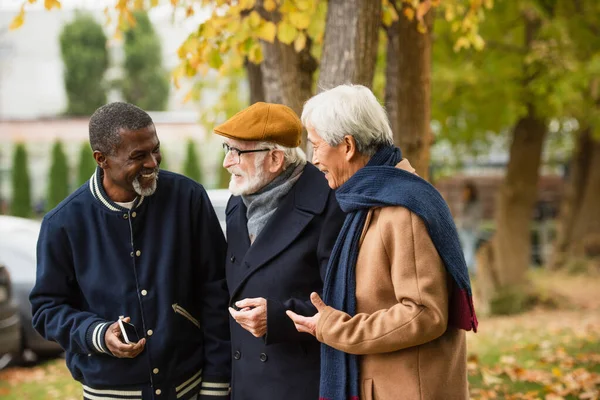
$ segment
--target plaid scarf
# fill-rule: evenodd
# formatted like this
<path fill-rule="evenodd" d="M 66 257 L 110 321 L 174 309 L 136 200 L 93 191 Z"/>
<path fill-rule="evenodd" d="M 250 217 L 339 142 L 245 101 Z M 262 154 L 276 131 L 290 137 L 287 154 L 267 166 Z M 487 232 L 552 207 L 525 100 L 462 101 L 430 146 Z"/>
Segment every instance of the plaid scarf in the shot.
<path fill-rule="evenodd" d="M 477 331 L 477 321 L 473 305 L 469 277 L 454 221 L 446 203 L 438 191 L 429 183 L 416 175 L 395 167 L 402 159 L 400 150 L 392 145 L 381 149 L 371 158 L 367 165 L 358 171 L 336 191 L 336 197 L 341 208 L 347 215 L 330 257 L 324 284 L 323 299 L 325 303 L 352 316 L 356 315 L 356 280 L 355 271 L 359 248 L 359 241 L 369 210 L 376 207 L 401 206 L 418 215 L 424 222 L 434 245 L 454 283 L 449 305 L 449 325 L 460 329 Z M 321 363 L 320 400 L 359 400 L 359 378 L 358 357 L 322 344 Z"/>

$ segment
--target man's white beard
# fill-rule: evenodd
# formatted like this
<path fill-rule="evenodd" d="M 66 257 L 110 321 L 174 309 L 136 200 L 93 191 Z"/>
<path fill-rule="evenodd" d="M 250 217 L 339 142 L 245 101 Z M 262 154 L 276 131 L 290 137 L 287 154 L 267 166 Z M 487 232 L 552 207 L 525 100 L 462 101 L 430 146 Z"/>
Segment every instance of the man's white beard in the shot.
<path fill-rule="evenodd" d="M 143 187 L 140 182 L 140 174 L 133 180 L 132 184 L 135 192 L 140 196 L 148 197 L 154 194 L 156 190 L 157 186 L 158 176 L 158 169 L 156 169 L 154 173 L 154 177 L 151 184 L 147 187 Z"/>
<path fill-rule="evenodd" d="M 268 179 L 261 165 L 256 167 L 256 173 L 253 177 L 248 177 L 247 173 L 238 170 L 234 167 L 229 168 L 228 171 L 232 174 L 231 179 L 229 185 L 229 191 L 235 196 L 252 194 L 257 192 L 261 189 L 268 183 Z M 242 185 L 238 185 L 234 180 L 234 173 L 243 177 L 246 178 L 244 183 Z"/>

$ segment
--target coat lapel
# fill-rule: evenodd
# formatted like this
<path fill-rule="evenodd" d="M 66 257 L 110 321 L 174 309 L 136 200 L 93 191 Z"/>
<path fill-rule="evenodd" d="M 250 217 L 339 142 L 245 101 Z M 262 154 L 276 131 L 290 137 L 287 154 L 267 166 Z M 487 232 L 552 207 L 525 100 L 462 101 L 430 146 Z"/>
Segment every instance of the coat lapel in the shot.
<path fill-rule="evenodd" d="M 257 271 L 291 245 L 315 216 L 324 210 L 327 200 L 327 192 L 324 196 L 318 196 L 310 190 L 310 182 L 319 172 L 312 164 L 307 164 L 302 175 L 296 184 L 282 200 L 281 204 L 246 253 L 243 263 L 246 273 L 232 291 L 232 302 L 235 298 L 237 293 L 247 280 Z M 244 223 L 243 230 L 246 240 L 248 240 L 247 223 L 245 213 L 245 206 L 243 214 Z M 240 206 L 236 213 L 240 214 Z M 243 228 L 238 225 L 239 230 Z"/>

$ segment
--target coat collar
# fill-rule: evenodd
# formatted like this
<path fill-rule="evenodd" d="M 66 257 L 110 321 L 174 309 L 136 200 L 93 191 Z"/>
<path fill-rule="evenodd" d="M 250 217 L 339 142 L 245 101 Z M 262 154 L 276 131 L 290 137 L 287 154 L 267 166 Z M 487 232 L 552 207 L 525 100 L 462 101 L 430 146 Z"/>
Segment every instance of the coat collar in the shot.
<path fill-rule="evenodd" d="M 239 197 L 232 197 L 226 210 L 227 218 L 228 243 L 233 252 L 243 257 L 243 261 L 245 274 L 237 282 L 233 282 L 232 289 L 232 299 L 234 299 L 237 292 L 249 277 L 292 244 L 314 217 L 324 211 L 330 192 L 326 185 L 315 185 L 316 179 L 323 179 L 321 172 L 311 164 L 307 163 L 302 175 L 292 189 L 282 200 L 278 208 L 251 246 L 248 237 L 246 211 L 245 206 Z"/>
<path fill-rule="evenodd" d="M 130 210 L 117 204 L 111 200 L 105 191 L 102 182 L 103 175 L 103 171 L 100 167 L 96 167 L 96 169 L 89 181 L 89 188 L 93 197 L 98 201 L 105 207 L 111 211 L 120 212 L 129 212 Z M 143 202 L 145 198 L 144 196 L 137 196 L 135 200 L 132 210 L 138 208 Z"/>

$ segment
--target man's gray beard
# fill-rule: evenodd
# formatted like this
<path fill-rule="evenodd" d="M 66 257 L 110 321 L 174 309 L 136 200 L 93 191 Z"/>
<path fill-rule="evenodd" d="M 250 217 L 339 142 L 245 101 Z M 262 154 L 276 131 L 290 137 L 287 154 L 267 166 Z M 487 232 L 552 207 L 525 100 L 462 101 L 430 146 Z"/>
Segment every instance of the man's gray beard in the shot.
<path fill-rule="evenodd" d="M 246 176 L 247 182 L 244 186 L 240 187 L 234 184 L 233 179 L 233 173 L 230 181 L 229 188 L 230 192 L 235 196 L 246 195 L 254 194 L 260 190 L 269 183 L 267 176 L 261 164 L 257 165 L 257 166 L 255 175 L 250 178 Z"/>
<path fill-rule="evenodd" d="M 159 175 L 157 170 L 156 174 L 156 178 L 154 179 L 153 179 L 152 183 L 149 187 L 143 188 L 139 180 L 140 176 L 138 174 L 134 180 L 132 184 L 133 184 L 134 191 L 140 196 L 148 197 L 154 194 L 157 188 L 157 184 L 158 178 Z"/>

